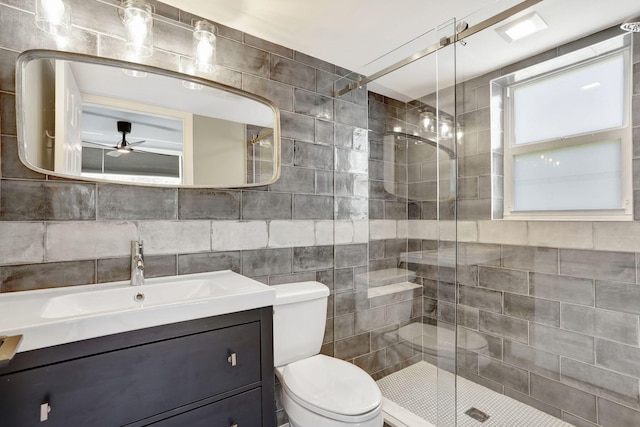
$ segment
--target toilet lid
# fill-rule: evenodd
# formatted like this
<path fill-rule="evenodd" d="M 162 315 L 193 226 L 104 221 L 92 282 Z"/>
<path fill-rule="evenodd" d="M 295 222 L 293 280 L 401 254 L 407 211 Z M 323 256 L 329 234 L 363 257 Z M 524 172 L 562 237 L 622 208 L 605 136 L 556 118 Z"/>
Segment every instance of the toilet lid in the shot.
<path fill-rule="evenodd" d="M 280 380 L 288 391 L 298 397 L 302 402 L 325 411 L 338 414 L 352 416 L 367 413 L 377 408 L 381 403 L 381 393 L 375 381 L 361 369 L 350 363 L 323 355 L 318 355 L 285 365 Z"/>

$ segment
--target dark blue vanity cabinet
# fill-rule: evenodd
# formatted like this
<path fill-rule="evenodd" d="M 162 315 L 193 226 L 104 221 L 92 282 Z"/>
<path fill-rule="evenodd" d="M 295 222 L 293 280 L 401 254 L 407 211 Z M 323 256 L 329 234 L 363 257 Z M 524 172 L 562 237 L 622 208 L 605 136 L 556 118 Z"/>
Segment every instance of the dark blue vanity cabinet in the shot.
<path fill-rule="evenodd" d="M 0 370 L 0 427 L 41 426 L 184 426 L 275 427 L 272 327 L 272 307 L 253 310 L 139 330 L 36 350 L 18 353 L 10 365 Z"/>

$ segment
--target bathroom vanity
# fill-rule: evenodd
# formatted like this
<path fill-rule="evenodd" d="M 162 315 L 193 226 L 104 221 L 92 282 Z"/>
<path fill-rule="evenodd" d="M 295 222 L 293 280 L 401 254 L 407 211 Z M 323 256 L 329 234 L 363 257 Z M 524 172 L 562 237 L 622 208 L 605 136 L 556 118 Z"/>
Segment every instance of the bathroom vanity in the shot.
<path fill-rule="evenodd" d="M 78 336 L 78 323 L 92 324 L 93 328 L 79 327 L 94 337 L 40 347 L 37 338 L 38 321 L 24 327 L 24 348 L 39 347 L 18 352 L 9 365 L 0 369 L 0 424 L 4 426 L 145 426 L 275 426 L 272 327 L 272 290 L 266 286 L 230 272 L 195 275 L 200 284 L 190 286 L 184 277 L 179 278 L 185 290 L 199 288 L 201 296 L 180 302 L 136 307 L 132 309 L 94 312 L 58 318 L 52 322 L 41 322 L 44 329 L 60 329 L 60 341 L 66 341 L 65 335 Z M 214 315 L 167 323 L 138 329 L 135 322 L 145 324 L 140 313 L 147 311 L 152 313 L 142 317 L 166 319 L 166 311 L 200 312 L 207 304 Z M 77 292 L 52 290 L 37 305 L 44 314 L 56 297 L 83 294 Z M 105 286 L 100 291 L 122 289 L 122 294 L 147 293 L 151 296 L 156 290 L 152 285 L 139 287 Z M 245 298 L 233 294 L 235 286 L 227 286 L 224 291 L 208 285 L 229 279 L 232 274 Z M 104 334 L 96 326 L 102 322 L 104 330 L 110 331 L 129 322 L 131 330 Z M 230 307 L 244 305 L 257 307 L 224 313 L 225 299 Z M 7 300 L 23 298 L 23 295 L 0 296 L 0 311 Z M 5 321 L 0 319 L 0 335 L 7 334 Z M 109 298 L 103 293 L 92 296 L 104 303 Z"/>

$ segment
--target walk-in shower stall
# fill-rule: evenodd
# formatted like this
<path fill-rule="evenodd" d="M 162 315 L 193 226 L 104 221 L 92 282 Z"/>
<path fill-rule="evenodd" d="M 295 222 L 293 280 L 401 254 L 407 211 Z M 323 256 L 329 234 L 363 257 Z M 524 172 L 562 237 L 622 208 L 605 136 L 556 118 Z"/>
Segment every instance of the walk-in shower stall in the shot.
<path fill-rule="evenodd" d="M 640 15 L 637 0 L 497 1 L 489 7 L 445 23 L 334 83 L 336 114 L 340 114 L 340 101 L 360 100 L 367 106 L 368 130 L 340 124 L 333 131 L 349 144 L 335 148 L 335 272 L 325 351 L 354 363 L 372 374 L 383 392 L 386 422 L 391 426 L 624 427 L 640 426 L 640 279 L 638 265 L 640 246 L 640 132 L 640 34 L 619 28 L 626 18 Z M 350 234 L 368 226 L 368 240 L 354 245 Z M 367 265 L 352 265 L 357 253 L 367 250 Z"/>

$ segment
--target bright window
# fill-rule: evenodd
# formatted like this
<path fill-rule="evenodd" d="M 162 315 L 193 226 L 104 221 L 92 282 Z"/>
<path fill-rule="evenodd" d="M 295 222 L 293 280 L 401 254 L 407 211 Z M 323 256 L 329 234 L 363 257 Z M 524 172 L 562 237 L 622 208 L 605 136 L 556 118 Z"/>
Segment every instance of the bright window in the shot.
<path fill-rule="evenodd" d="M 629 37 L 621 36 L 492 81 L 492 95 L 501 94 L 504 112 L 492 106 L 492 115 L 500 115 L 504 122 L 504 172 L 505 184 L 504 215 L 505 219 L 548 219 L 631 220 L 633 215 L 631 165 L 630 88 L 631 49 Z"/>

